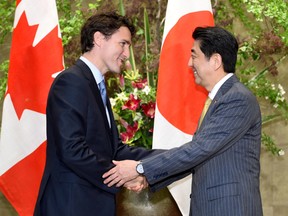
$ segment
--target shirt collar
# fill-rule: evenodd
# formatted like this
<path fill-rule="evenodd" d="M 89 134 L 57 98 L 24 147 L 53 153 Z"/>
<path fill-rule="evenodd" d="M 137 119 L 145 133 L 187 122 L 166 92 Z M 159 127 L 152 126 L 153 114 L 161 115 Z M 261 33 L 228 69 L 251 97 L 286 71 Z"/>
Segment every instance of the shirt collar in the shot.
<path fill-rule="evenodd" d="M 233 77 L 233 73 L 229 73 L 226 75 L 217 83 L 216 84 L 208 95 L 211 100 L 213 100 L 215 96 L 220 88 L 224 83 L 224 82 L 230 78 L 232 75 Z"/>
<path fill-rule="evenodd" d="M 82 56 L 80 58 L 90 69 L 91 70 L 94 77 L 96 81 L 97 85 L 99 85 L 99 84 L 103 79 L 104 81 L 104 77 L 96 66 L 92 63 L 86 58 Z"/>

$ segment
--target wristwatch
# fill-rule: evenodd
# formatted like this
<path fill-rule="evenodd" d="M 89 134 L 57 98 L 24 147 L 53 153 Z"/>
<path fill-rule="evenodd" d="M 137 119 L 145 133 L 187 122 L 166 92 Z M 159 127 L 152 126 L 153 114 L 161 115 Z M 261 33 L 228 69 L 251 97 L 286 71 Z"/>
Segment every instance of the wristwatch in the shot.
<path fill-rule="evenodd" d="M 136 172 L 137 170 L 138 174 L 143 175 L 144 173 L 144 169 L 141 161 L 137 164 L 136 168 Z"/>

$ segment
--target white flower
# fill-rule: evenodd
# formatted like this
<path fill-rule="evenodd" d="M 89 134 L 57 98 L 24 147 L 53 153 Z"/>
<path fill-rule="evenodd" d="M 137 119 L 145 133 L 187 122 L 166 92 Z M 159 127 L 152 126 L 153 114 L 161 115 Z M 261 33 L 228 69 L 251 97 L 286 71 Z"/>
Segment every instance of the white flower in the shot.
<path fill-rule="evenodd" d="M 112 108 L 116 105 L 116 99 L 112 98 L 108 98 L 110 99 L 110 101 Z"/>
<path fill-rule="evenodd" d="M 144 89 L 141 90 L 144 92 L 147 96 L 151 90 L 149 86 L 145 86 Z"/>
<path fill-rule="evenodd" d="M 281 101 L 282 103 L 285 99 L 285 98 L 281 96 L 282 97 L 278 97 L 277 95 L 276 101 Z"/>
<path fill-rule="evenodd" d="M 119 99 L 119 100 L 123 101 L 127 101 L 128 99 L 128 98 L 124 92 L 120 92 L 122 93 L 118 93 L 117 96 Z"/>
<path fill-rule="evenodd" d="M 142 119 L 143 119 L 143 118 L 140 112 L 136 112 L 135 114 L 135 118 L 134 116 L 133 121 L 138 121 Z"/>
<path fill-rule="evenodd" d="M 133 92 L 134 98 L 137 99 L 138 99 L 138 89 L 136 87 Z"/>
<path fill-rule="evenodd" d="M 279 156 L 281 156 L 285 155 L 285 151 L 281 149 L 278 153 Z"/>
<path fill-rule="evenodd" d="M 267 96 L 265 96 L 265 99 L 268 100 L 270 98 Z"/>
<path fill-rule="evenodd" d="M 280 91 L 281 96 L 282 96 L 286 93 L 284 89 L 281 84 L 278 84 L 278 88 Z"/>
<path fill-rule="evenodd" d="M 279 106 L 276 102 L 273 106 L 275 108 L 277 108 Z"/>

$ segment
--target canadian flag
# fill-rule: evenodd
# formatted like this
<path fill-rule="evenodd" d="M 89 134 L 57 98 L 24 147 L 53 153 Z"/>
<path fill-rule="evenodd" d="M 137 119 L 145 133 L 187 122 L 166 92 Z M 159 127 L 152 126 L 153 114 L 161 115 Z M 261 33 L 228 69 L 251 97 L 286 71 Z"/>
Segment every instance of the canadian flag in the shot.
<path fill-rule="evenodd" d="M 32 216 L 45 164 L 46 138 L 46 119 L 45 114 L 48 92 L 53 80 L 54 75 L 63 70 L 63 51 L 58 19 L 56 4 L 55 0 L 17 0 L 10 53 L 10 62 L 8 74 L 7 90 L 4 98 L 0 145 L 0 188 L 2 192 L 17 211 L 20 216 Z"/>
<path fill-rule="evenodd" d="M 191 140 L 196 129 L 201 112 L 208 94 L 205 89 L 195 84 L 193 72 L 188 66 L 188 61 L 191 55 L 191 50 L 193 41 L 192 37 L 192 33 L 197 26 L 214 26 L 211 4 L 210 0 L 169 0 L 167 5 L 166 16 L 160 59 L 158 78 L 158 82 L 156 102 L 156 110 L 154 126 L 153 143 L 153 148 L 157 148 L 168 149 L 179 146 Z M 191 188 L 191 175 L 170 185 L 169 189 L 183 215 L 189 215 L 190 198 Z"/>

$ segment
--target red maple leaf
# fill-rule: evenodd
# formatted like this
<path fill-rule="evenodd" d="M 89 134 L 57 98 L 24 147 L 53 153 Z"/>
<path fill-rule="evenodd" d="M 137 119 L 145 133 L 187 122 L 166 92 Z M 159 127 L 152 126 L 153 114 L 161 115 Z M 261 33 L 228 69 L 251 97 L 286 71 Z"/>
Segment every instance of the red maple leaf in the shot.
<path fill-rule="evenodd" d="M 41 113 L 45 113 L 47 97 L 49 89 L 53 80 L 52 74 L 63 70 L 62 55 L 63 52 L 61 39 L 58 36 L 58 28 L 57 26 L 34 47 L 32 45 L 38 26 L 39 25 L 29 26 L 25 12 L 21 16 L 17 25 L 13 33 L 10 57 L 10 62 L 8 74 L 8 85 L 7 94 L 10 94 L 18 117 L 20 119 L 24 109 L 29 109 Z"/>

